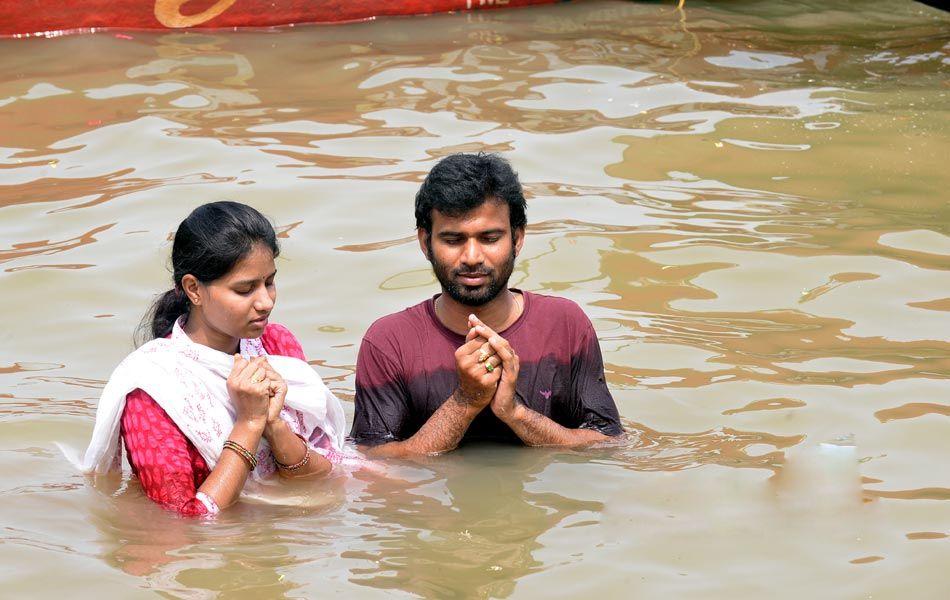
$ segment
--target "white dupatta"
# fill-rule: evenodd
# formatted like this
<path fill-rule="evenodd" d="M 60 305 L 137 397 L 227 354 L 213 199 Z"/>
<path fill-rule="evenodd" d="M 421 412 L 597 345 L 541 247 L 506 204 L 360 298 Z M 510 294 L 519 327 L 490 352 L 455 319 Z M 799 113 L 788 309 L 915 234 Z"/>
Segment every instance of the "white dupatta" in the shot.
<path fill-rule="evenodd" d="M 213 469 L 233 426 L 236 413 L 225 385 L 234 361 L 232 356 L 193 342 L 182 329 L 179 320 L 174 326 L 170 338 L 152 340 L 128 355 L 113 372 L 100 398 L 92 439 L 79 468 L 88 474 L 121 469 L 120 423 L 127 394 L 138 388 L 143 390 L 159 404 L 197 449 L 209 467 Z M 296 358 L 268 355 L 268 363 L 286 380 L 288 388 L 281 417 L 316 450 L 332 459 L 342 457 L 345 432 L 345 418 L 342 405 L 308 364 Z M 251 479 L 261 482 L 277 470 L 267 441 L 262 439 L 257 454 L 259 464 L 251 474 Z M 259 339 L 241 339 L 239 352 L 246 357 L 267 355 Z"/>

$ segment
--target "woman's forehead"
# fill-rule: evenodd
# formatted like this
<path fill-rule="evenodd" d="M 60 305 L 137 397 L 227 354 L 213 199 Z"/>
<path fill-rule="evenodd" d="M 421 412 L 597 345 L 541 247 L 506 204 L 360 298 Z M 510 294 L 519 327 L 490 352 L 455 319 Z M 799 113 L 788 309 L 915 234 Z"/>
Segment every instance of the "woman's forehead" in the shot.
<path fill-rule="evenodd" d="M 255 244 L 247 254 L 240 260 L 235 265 L 224 277 L 224 279 L 232 280 L 239 279 L 255 279 L 268 276 L 275 271 L 274 253 L 268 248 L 261 244 Z"/>

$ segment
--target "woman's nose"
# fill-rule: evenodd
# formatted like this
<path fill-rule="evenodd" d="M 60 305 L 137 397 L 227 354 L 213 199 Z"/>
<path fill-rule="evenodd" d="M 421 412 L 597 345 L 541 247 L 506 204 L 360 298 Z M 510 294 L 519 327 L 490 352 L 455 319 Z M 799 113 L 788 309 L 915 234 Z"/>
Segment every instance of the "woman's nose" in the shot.
<path fill-rule="evenodd" d="M 275 300 L 266 286 L 261 286 L 256 295 L 255 299 L 254 308 L 259 311 L 271 311 L 275 303 Z"/>

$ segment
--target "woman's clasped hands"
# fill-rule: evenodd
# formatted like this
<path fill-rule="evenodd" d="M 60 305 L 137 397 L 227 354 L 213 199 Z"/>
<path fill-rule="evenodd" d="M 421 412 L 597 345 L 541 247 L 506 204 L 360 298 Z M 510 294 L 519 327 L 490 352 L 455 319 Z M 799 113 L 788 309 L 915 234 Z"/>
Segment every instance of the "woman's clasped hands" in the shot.
<path fill-rule="evenodd" d="M 239 354 L 235 354 L 232 370 L 227 380 L 227 389 L 236 411 L 236 420 L 244 421 L 256 428 L 264 428 L 277 422 L 283 406 L 287 391 L 287 384 L 270 364 L 264 355 L 247 359 Z"/>

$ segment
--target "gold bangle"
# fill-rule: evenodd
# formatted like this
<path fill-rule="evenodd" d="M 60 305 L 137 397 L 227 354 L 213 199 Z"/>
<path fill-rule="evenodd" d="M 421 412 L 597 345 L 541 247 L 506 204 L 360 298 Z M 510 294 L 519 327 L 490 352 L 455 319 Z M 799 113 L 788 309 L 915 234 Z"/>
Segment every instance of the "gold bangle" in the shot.
<path fill-rule="evenodd" d="M 288 471 L 295 471 L 307 465 L 310 459 L 310 447 L 306 440 L 299 434 L 294 434 L 304 442 L 305 450 L 305 455 L 301 460 L 293 464 L 284 464 L 277 460 L 276 456 L 274 457 L 274 461 L 279 468 Z"/>
<path fill-rule="evenodd" d="M 257 467 L 258 461 L 256 457 L 248 450 L 239 444 L 231 440 L 226 440 L 223 445 L 223 449 L 230 449 L 239 455 L 246 463 L 250 471 L 252 471 Z"/>

